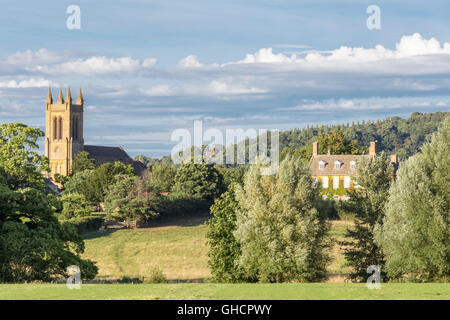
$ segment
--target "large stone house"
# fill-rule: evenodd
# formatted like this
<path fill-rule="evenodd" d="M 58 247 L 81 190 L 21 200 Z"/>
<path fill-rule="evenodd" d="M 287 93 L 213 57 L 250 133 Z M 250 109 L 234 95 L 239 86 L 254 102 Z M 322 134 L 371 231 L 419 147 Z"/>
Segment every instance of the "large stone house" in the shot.
<path fill-rule="evenodd" d="M 357 162 L 365 159 L 370 160 L 377 156 L 377 141 L 371 141 L 369 148 L 369 153 L 360 155 L 332 155 L 329 150 L 327 154 L 318 154 L 319 149 L 318 142 L 313 142 L 313 153 L 309 165 L 313 179 L 318 183 L 320 183 L 324 191 L 323 197 L 326 198 L 331 195 L 336 199 L 347 199 L 346 192 L 349 189 L 359 187 L 358 183 L 351 178 L 354 176 Z M 397 163 L 397 159 L 396 155 L 391 155 L 391 161 L 395 166 Z"/>
<path fill-rule="evenodd" d="M 53 103 L 51 90 L 49 87 L 46 102 L 46 123 L 45 146 L 45 156 L 49 158 L 50 173 L 49 178 L 53 178 L 57 173 L 65 177 L 71 173 L 73 159 L 79 152 L 88 151 L 90 158 L 94 158 L 98 164 L 119 161 L 123 163 L 132 165 L 135 173 L 142 174 L 147 169 L 143 163 L 132 159 L 121 147 L 93 146 L 84 144 L 84 136 L 83 132 L 84 122 L 84 102 L 81 89 L 80 88 L 75 104 L 72 100 L 70 89 L 68 89 L 66 97 L 64 99 L 61 88 L 56 103 Z"/>

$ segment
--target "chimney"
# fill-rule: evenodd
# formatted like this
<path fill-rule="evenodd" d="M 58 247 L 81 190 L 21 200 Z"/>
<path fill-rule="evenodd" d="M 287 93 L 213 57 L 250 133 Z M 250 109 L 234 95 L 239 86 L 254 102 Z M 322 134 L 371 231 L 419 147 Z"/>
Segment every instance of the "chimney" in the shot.
<path fill-rule="evenodd" d="M 329 147 L 328 150 L 327 154 L 328 156 L 331 155 L 331 150 Z"/>
<path fill-rule="evenodd" d="M 377 141 L 372 141 L 371 143 L 370 141 L 369 151 L 369 155 L 373 157 L 376 156 L 377 148 Z"/>
<path fill-rule="evenodd" d="M 313 147 L 313 151 L 312 152 L 313 156 L 317 156 L 318 154 L 318 142 L 316 141 L 312 143 Z"/>
<path fill-rule="evenodd" d="M 394 154 L 390 156 L 390 159 L 391 163 L 396 164 L 398 163 L 397 155 L 395 154 Z"/>

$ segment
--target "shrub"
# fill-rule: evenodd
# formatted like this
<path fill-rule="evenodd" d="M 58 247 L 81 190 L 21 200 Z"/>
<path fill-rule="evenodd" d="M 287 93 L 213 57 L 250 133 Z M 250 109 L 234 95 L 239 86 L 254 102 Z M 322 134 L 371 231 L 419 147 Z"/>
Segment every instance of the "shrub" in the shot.
<path fill-rule="evenodd" d="M 154 267 L 151 271 L 149 277 L 144 279 L 144 282 L 147 283 L 166 283 L 167 281 L 167 280 L 161 269 Z"/>

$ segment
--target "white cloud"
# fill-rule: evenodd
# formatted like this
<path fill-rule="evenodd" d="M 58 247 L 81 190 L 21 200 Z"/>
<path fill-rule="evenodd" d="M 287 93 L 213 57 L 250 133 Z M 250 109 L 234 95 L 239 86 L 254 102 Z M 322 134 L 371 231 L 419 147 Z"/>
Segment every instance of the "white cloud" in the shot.
<path fill-rule="evenodd" d="M 373 48 L 368 49 L 360 47 L 352 47 L 342 46 L 338 49 L 327 51 L 322 51 L 308 53 L 304 58 L 299 57 L 295 54 L 288 56 L 282 53 L 274 54 L 272 48 L 263 48 L 253 54 L 247 54 L 245 58 L 235 63 L 292 63 L 318 65 L 330 62 L 338 62 L 355 63 L 370 62 L 393 59 L 399 59 L 423 55 L 428 55 L 441 54 L 450 55 L 450 43 L 447 42 L 442 45 L 434 37 L 428 40 L 422 37 L 418 32 L 410 36 L 403 36 L 397 44 L 395 50 L 387 49 L 381 45 L 378 45 Z"/>
<path fill-rule="evenodd" d="M 61 74 L 82 75 L 97 75 L 117 73 L 129 73 L 138 72 L 145 69 L 151 68 L 156 63 L 156 59 L 153 58 L 145 59 L 142 63 L 138 60 L 130 57 L 110 58 L 103 56 L 94 56 L 86 59 L 78 59 L 54 65 L 39 65 L 35 67 L 26 68 L 30 71 L 36 71 L 48 74 L 63 75 Z"/>
<path fill-rule="evenodd" d="M 410 107 L 419 107 L 444 106 L 448 106 L 448 104 L 442 101 L 434 101 L 427 98 L 388 98 L 370 97 L 372 98 L 360 99 L 332 99 L 321 101 L 309 101 L 307 100 L 303 103 L 291 108 L 283 108 L 278 110 L 303 111 L 321 111 L 344 110 L 372 110 L 395 109 Z"/>
<path fill-rule="evenodd" d="M 64 55 L 60 53 L 50 51 L 44 48 L 34 51 L 28 50 L 24 51 L 15 53 L 6 57 L 5 62 L 7 65 L 11 65 L 15 66 L 24 65 L 49 64 L 61 61 Z"/>
<path fill-rule="evenodd" d="M 190 55 L 186 57 L 178 62 L 178 65 L 182 67 L 201 67 L 204 65 L 200 63 L 196 55 Z"/>
<path fill-rule="evenodd" d="M 58 85 L 48 80 L 41 78 L 31 78 L 24 80 L 20 81 L 14 80 L 4 81 L 0 81 L 0 88 L 23 88 L 42 87 L 48 87 L 54 85 Z"/>
<path fill-rule="evenodd" d="M 182 88 L 182 93 L 190 95 L 234 95 L 255 94 L 259 94 L 268 92 L 267 90 L 244 84 L 240 83 L 233 83 L 229 80 L 221 79 L 217 79 L 203 85 L 187 85 Z"/>
<path fill-rule="evenodd" d="M 141 89 L 141 91 L 144 95 L 151 96 L 169 96 L 173 94 L 173 92 L 172 88 L 168 85 L 158 85 L 145 89 Z"/>
<path fill-rule="evenodd" d="M 266 90 L 254 87 L 250 87 L 240 84 L 233 84 L 218 80 L 214 80 L 209 83 L 207 87 L 207 92 L 215 94 L 247 94 L 264 93 L 268 92 Z"/>

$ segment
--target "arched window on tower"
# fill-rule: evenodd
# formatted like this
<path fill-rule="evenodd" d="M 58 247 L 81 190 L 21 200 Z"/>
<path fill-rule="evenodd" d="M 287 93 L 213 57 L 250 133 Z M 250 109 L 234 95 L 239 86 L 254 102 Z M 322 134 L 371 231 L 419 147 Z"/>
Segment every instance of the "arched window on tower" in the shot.
<path fill-rule="evenodd" d="M 75 132 L 75 136 L 74 134 L 75 140 L 78 140 L 79 138 L 79 131 L 78 133 L 79 129 L 78 131 L 79 126 L 78 122 L 78 118 L 73 119 L 75 120 L 74 126 Z"/>
<path fill-rule="evenodd" d="M 57 119 L 56 116 L 53 120 L 53 139 L 55 140 L 57 139 L 57 135 L 58 127 Z"/>
<path fill-rule="evenodd" d="M 71 135 L 74 141 L 75 139 L 76 141 L 76 118 L 72 118 L 71 129 Z"/>
<path fill-rule="evenodd" d="M 61 116 L 59 119 L 58 137 L 58 139 L 62 139 L 63 125 L 63 120 Z"/>

